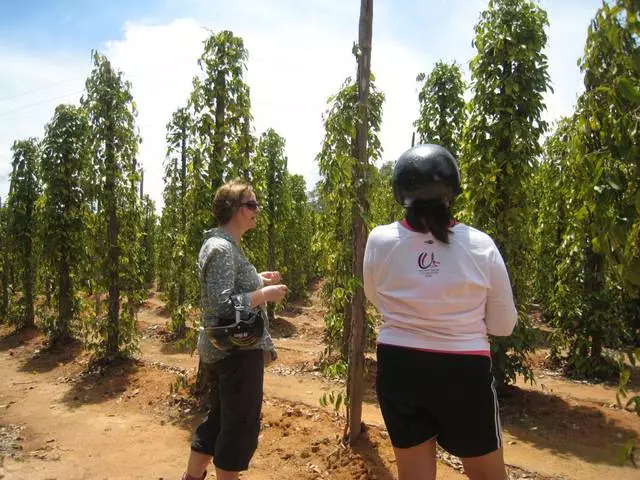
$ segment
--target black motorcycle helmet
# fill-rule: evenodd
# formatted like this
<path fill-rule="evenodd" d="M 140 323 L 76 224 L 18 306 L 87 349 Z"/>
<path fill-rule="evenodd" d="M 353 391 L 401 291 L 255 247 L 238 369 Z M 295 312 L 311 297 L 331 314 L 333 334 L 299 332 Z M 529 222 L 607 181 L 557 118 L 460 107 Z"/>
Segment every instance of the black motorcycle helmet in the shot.
<path fill-rule="evenodd" d="M 392 177 L 393 190 L 395 198 L 403 207 L 408 207 L 416 200 L 435 200 L 446 199 L 450 201 L 461 193 L 461 184 L 460 175 L 456 161 L 452 154 L 444 147 L 433 144 L 421 144 L 411 148 L 403 153 L 398 159 L 394 167 Z"/>
<path fill-rule="evenodd" d="M 252 347 L 260 340 L 263 334 L 265 322 L 265 312 L 261 309 L 254 310 L 243 304 L 242 297 L 238 295 L 234 295 L 230 299 L 234 307 L 235 315 L 231 318 L 218 318 L 215 326 L 204 327 L 204 331 L 210 342 L 215 348 L 221 351 L 226 351 Z"/>
<path fill-rule="evenodd" d="M 255 345 L 262 337 L 264 328 L 264 317 L 265 313 L 261 310 L 253 311 L 246 309 L 233 319 L 218 319 L 218 325 L 204 328 L 205 333 L 213 346 L 220 351 L 226 351 L 245 348 L 249 348 Z"/>

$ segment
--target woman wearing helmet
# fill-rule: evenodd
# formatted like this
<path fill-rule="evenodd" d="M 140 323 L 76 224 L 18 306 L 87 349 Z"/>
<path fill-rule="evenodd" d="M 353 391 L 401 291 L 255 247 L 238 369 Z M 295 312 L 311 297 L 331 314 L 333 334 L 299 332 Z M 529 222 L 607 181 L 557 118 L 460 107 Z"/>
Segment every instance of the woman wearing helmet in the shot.
<path fill-rule="evenodd" d="M 214 198 L 214 214 L 220 226 L 206 232 L 198 259 L 202 314 L 202 323 L 198 343 L 200 359 L 211 384 L 210 413 L 194 433 L 188 465 L 182 480 L 200 480 L 205 478 L 207 466 L 213 457 L 217 480 L 234 480 L 239 478 L 239 472 L 246 469 L 257 446 L 263 390 L 263 372 L 265 361 L 275 360 L 276 354 L 261 307 L 265 302 L 280 301 L 288 291 L 286 285 L 280 284 L 280 274 L 276 272 L 258 273 L 239 247 L 240 240 L 244 233 L 255 227 L 260 208 L 250 184 L 234 179 L 220 187 Z"/>
<path fill-rule="evenodd" d="M 428 144 L 414 147 L 402 154 L 393 169 L 393 189 L 396 200 L 405 207 L 405 218 L 401 221 L 374 228 L 368 237 L 364 262 L 364 288 L 366 296 L 382 315 L 383 321 L 378 337 L 377 358 L 377 395 L 394 450 L 400 480 L 436 479 L 436 442 L 448 452 L 461 458 L 467 475 L 472 479 L 502 480 L 507 478 L 504 465 L 498 403 L 492 374 L 488 335 L 506 336 L 511 334 L 516 322 L 517 314 L 505 264 L 493 240 L 486 234 L 454 220 L 451 215 L 452 202 L 461 191 L 459 170 L 453 157 L 444 147 Z"/>

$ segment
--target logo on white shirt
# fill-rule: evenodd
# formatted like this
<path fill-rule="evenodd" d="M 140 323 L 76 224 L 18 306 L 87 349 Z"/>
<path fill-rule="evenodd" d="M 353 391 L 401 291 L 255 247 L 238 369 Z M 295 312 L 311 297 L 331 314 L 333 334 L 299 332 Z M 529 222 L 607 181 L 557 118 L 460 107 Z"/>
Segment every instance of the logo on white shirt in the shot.
<path fill-rule="evenodd" d="M 422 274 L 428 277 L 439 273 L 440 262 L 436 260 L 434 253 L 423 252 L 418 255 L 418 266 Z"/>

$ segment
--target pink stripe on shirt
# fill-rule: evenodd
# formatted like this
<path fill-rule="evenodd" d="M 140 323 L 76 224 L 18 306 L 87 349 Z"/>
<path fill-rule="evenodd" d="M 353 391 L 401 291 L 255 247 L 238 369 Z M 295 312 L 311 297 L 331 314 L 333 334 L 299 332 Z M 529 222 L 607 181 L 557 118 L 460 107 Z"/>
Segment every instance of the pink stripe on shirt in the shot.
<path fill-rule="evenodd" d="M 404 217 L 400 222 L 401 225 L 411 231 L 417 232 L 416 230 L 409 225 L 408 221 Z M 451 219 L 448 225 L 449 228 L 453 227 L 458 224 L 457 220 L 453 219 Z"/>
<path fill-rule="evenodd" d="M 447 351 L 441 350 L 429 349 L 410 347 L 401 347 L 404 348 L 409 348 L 415 350 L 434 353 L 447 354 L 468 355 L 472 355 L 485 356 L 491 358 L 490 351 L 486 350 L 468 351 Z M 398 345 L 388 344 L 382 342 L 378 344 L 398 347 Z"/>

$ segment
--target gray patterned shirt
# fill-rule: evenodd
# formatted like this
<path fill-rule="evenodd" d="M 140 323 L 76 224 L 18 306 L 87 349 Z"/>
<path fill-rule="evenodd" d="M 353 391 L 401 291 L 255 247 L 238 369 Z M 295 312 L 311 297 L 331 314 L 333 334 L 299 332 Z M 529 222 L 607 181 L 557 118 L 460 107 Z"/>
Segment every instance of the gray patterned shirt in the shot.
<path fill-rule="evenodd" d="M 198 255 L 198 264 L 201 298 L 201 319 L 202 325 L 199 332 L 198 349 L 201 360 L 206 363 L 213 363 L 229 355 L 229 352 L 224 352 L 217 349 L 210 343 L 202 327 L 216 325 L 217 318 L 233 318 L 235 314 L 233 303 L 234 298 L 239 299 L 244 306 L 249 306 L 251 301 L 249 293 L 254 291 L 263 286 L 263 282 L 256 270 L 240 249 L 231 235 L 222 228 L 215 228 L 205 232 L 205 240 Z M 268 322 L 265 318 L 265 326 L 262 338 L 251 348 L 262 349 L 266 351 L 274 350 L 274 346 L 268 330 Z"/>

